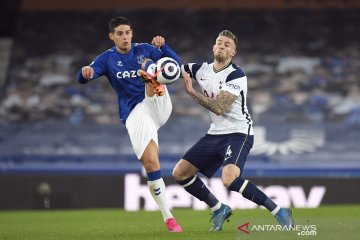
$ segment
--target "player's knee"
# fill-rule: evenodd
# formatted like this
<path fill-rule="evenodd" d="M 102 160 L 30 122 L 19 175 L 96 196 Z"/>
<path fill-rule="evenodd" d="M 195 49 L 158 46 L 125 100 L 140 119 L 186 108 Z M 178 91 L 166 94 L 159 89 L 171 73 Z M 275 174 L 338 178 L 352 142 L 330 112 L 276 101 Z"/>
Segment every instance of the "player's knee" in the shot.
<path fill-rule="evenodd" d="M 236 179 L 241 176 L 241 171 L 239 167 L 233 164 L 228 164 L 223 168 L 222 175 L 222 179 L 223 185 L 227 188 L 231 187 L 230 186 L 234 181 Z"/>
<path fill-rule="evenodd" d="M 174 178 L 177 180 L 183 180 L 189 177 L 194 175 L 192 169 L 191 169 L 185 165 L 184 165 L 182 161 L 179 161 L 175 166 L 172 173 Z"/>
<path fill-rule="evenodd" d="M 232 184 L 237 177 L 233 175 L 223 175 L 222 178 L 223 185 L 227 188 L 229 188 L 231 184 Z"/>
<path fill-rule="evenodd" d="M 227 188 L 229 188 L 232 183 L 234 180 L 235 179 L 231 179 L 227 178 L 225 179 L 223 179 L 223 185 Z"/>
<path fill-rule="evenodd" d="M 178 164 L 174 167 L 172 174 L 173 176 L 176 180 L 182 180 L 184 177 L 184 172 Z"/>

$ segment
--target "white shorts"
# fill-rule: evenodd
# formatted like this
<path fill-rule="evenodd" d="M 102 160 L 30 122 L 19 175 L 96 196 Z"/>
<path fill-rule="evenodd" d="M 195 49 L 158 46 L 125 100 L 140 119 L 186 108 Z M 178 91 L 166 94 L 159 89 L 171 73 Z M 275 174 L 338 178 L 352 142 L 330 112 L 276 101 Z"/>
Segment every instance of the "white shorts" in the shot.
<path fill-rule="evenodd" d="M 148 97 L 145 92 L 145 98 L 142 102 L 138 103 L 135 107 L 130 113 L 126 121 L 126 126 L 134 151 L 138 159 L 140 159 L 150 141 L 154 140 L 159 147 L 158 140 L 158 130 L 161 126 L 165 124 L 170 116 L 172 111 L 172 105 L 170 97 L 167 89 L 165 86 L 165 94 L 162 96 L 156 96 Z"/>

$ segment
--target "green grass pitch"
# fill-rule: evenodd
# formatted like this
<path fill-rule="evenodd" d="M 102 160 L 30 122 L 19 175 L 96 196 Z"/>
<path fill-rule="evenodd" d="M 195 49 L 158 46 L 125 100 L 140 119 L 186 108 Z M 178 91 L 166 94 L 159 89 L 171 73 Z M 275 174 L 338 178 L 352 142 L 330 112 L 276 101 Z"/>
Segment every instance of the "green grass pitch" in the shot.
<path fill-rule="evenodd" d="M 277 239 L 304 239 L 345 240 L 360 239 L 360 205 L 344 206 L 324 206 L 314 209 L 293 209 L 295 224 L 300 226 L 299 230 L 285 231 L 270 229 L 266 230 L 254 229 L 254 226 L 275 225 L 277 221 L 265 210 L 258 209 L 250 210 L 234 210 L 229 222 L 225 223 L 222 232 L 209 232 L 208 229 L 212 226 L 209 222 L 210 216 L 210 211 L 196 211 L 189 209 L 174 209 L 173 212 L 184 231 L 183 233 L 170 233 L 166 231 L 160 212 L 147 212 L 143 211 L 133 212 L 128 212 L 118 209 L 57 210 L 23 211 L 0 211 L 0 240 L 46 240 L 79 240 L 87 240 L 112 239 L 125 240 L 129 239 L 144 240 L 157 239 L 161 240 L 170 239 L 227 239 L 264 239 L 268 240 Z M 238 229 L 238 227 L 248 222 L 248 234 Z M 317 231 L 311 231 L 306 226 L 315 226 Z"/>

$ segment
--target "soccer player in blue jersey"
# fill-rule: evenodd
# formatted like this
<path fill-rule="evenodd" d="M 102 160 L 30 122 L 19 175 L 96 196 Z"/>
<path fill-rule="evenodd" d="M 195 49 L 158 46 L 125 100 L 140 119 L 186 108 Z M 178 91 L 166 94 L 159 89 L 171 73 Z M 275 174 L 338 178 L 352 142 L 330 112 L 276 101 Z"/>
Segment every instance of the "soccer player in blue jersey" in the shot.
<path fill-rule="evenodd" d="M 250 181 L 241 177 L 246 159 L 253 144 L 253 123 L 246 104 L 247 88 L 247 78 L 244 72 L 231 61 L 237 50 L 237 37 L 228 30 L 223 30 L 218 36 L 213 47 L 214 59 L 213 63 L 187 64 L 182 67 L 186 91 L 193 99 L 210 112 L 212 123 L 206 135 L 187 151 L 183 157 L 175 166 L 173 174 L 178 183 L 182 185 L 186 191 L 207 204 L 213 212 L 212 221 L 214 226 L 209 230 L 216 231 L 221 230 L 224 222 L 229 218 L 232 212 L 230 207 L 220 202 L 208 189 L 197 175 L 198 171 L 210 178 L 222 165 L 222 180 L 225 187 L 232 191 L 238 192 L 251 201 L 268 209 L 276 218 L 282 226 L 290 227 L 294 224 L 291 211 L 278 206 Z M 204 93 L 197 92 L 192 85 L 191 77 L 195 78 Z"/>
<path fill-rule="evenodd" d="M 171 232 L 181 232 L 182 230 L 176 221 L 169 209 L 166 198 L 165 185 L 161 175 L 158 153 L 158 130 L 168 119 L 172 110 L 172 103 L 168 92 L 165 85 L 160 84 L 152 77 L 154 62 L 163 57 L 171 57 L 181 64 L 180 60 L 176 53 L 165 43 L 165 39 L 160 36 L 153 37 L 152 45 L 145 43 L 132 43 L 133 32 L 130 21 L 124 17 L 118 17 L 111 20 L 109 24 L 109 37 L 116 45 L 96 57 L 94 61 L 88 66 L 82 67 L 77 76 L 78 82 L 84 84 L 101 76 L 106 76 L 117 95 L 119 107 L 119 114 L 122 121 L 125 125 L 131 140 L 132 145 L 137 157 L 141 162 L 146 170 L 148 181 L 148 187 L 162 214 L 167 228 Z M 149 73 L 141 69 L 148 69 Z"/>

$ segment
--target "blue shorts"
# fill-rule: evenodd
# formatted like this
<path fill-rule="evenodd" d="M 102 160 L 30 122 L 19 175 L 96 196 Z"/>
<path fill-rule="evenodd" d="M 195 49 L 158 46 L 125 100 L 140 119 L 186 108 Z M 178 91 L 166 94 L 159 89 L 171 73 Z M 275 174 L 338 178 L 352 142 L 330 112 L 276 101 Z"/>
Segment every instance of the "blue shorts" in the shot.
<path fill-rule="evenodd" d="M 209 178 L 211 178 L 221 166 L 224 166 L 228 164 L 233 164 L 237 165 L 240 169 L 242 174 L 245 162 L 250 150 L 253 146 L 254 136 L 241 133 L 230 133 L 232 134 L 213 135 L 207 134 L 203 137 L 193 146 L 186 152 L 183 158 L 198 168 L 200 172 Z"/>

